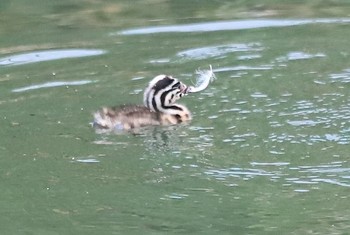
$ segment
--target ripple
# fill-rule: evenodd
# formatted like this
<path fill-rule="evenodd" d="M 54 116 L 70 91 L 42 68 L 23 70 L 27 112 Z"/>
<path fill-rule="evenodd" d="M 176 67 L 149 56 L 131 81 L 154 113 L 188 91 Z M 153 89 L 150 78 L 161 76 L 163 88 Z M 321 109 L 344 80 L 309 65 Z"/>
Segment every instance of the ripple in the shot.
<path fill-rule="evenodd" d="M 237 57 L 238 60 L 250 60 L 257 59 L 263 57 L 259 54 L 251 54 L 247 55 L 242 55 Z"/>
<path fill-rule="evenodd" d="M 251 43 L 241 43 L 218 45 L 209 45 L 204 47 L 192 48 L 185 50 L 177 52 L 175 56 L 170 58 L 163 58 L 153 59 L 149 60 L 149 63 L 154 64 L 159 64 L 173 62 L 179 63 L 190 60 L 201 60 L 211 58 L 225 58 L 228 54 L 240 52 L 253 52 L 265 50 L 260 43 L 253 42 Z M 228 67 L 219 69 L 217 68 L 212 71 L 216 72 L 234 71 L 249 70 L 267 70 L 272 69 L 272 66 L 267 66 L 263 65 L 256 67 L 244 66 Z M 254 57 L 254 55 L 247 55 L 246 54 L 246 58 Z M 260 56 L 255 55 L 256 57 Z"/>
<path fill-rule="evenodd" d="M 215 57 L 221 57 L 229 53 L 240 52 L 260 51 L 263 50 L 263 49 L 259 43 L 251 43 L 247 44 L 234 44 L 220 45 L 204 47 L 199 48 L 195 48 L 178 52 L 177 55 L 179 57 L 189 59 L 193 59 L 197 60 Z"/>
<path fill-rule="evenodd" d="M 179 200 L 184 199 L 189 196 L 187 194 L 177 193 L 173 193 L 169 195 L 164 195 L 166 196 L 159 198 L 162 200 L 170 200 L 168 199 L 175 200 Z"/>
<path fill-rule="evenodd" d="M 338 81 L 344 83 L 349 83 L 350 81 L 350 69 L 346 69 L 341 72 L 339 73 L 330 74 L 330 78 L 334 80 L 332 81 Z"/>
<path fill-rule="evenodd" d="M 290 165 L 290 163 L 288 162 L 251 162 L 250 164 L 253 166 L 283 166 Z"/>
<path fill-rule="evenodd" d="M 257 70 L 255 71 L 264 70 L 269 70 L 273 69 L 273 66 L 269 65 L 263 65 L 259 66 L 240 66 L 226 67 L 216 68 L 212 70 L 215 72 L 222 72 L 239 71 L 252 71 Z"/>
<path fill-rule="evenodd" d="M 0 58 L 0 66 L 13 66 L 34 63 L 63 59 L 84 57 L 101 55 L 106 53 L 106 50 L 92 49 L 61 49 L 57 50 L 53 50 L 37 51 L 26 53 Z"/>
<path fill-rule="evenodd" d="M 297 181 L 295 182 L 306 180 L 310 184 L 318 184 L 323 183 L 340 186 L 345 187 L 350 187 L 350 178 L 348 178 L 350 172 L 350 168 L 344 166 L 345 162 L 331 162 L 331 163 L 319 165 L 311 166 L 313 165 L 301 166 L 296 168 L 292 168 L 298 172 L 299 178 L 293 179 L 285 179 L 291 181 Z"/>
<path fill-rule="evenodd" d="M 326 123 L 325 121 L 321 121 L 305 120 L 297 120 L 293 121 L 287 121 L 287 123 L 293 126 L 299 127 L 300 126 L 315 126 L 319 124 Z"/>
<path fill-rule="evenodd" d="M 204 174 L 226 184 L 227 186 L 234 185 L 239 185 L 238 180 L 250 180 L 260 176 L 268 179 L 275 183 L 281 183 L 285 187 L 290 187 L 290 189 L 296 192 L 308 192 L 312 190 L 320 189 L 322 184 L 327 184 L 344 187 L 350 187 L 350 168 L 346 167 L 347 162 L 332 162 L 325 164 L 317 165 L 293 166 L 288 162 L 256 162 L 254 161 L 249 164 L 255 168 L 243 168 L 237 167 L 233 168 L 211 169 L 204 171 Z"/>
<path fill-rule="evenodd" d="M 293 135 L 285 134 L 286 133 L 278 135 L 274 134 L 271 134 L 269 138 L 271 142 L 284 143 L 291 143 L 296 144 L 305 143 L 310 145 L 318 143 L 331 142 L 333 142 L 340 145 L 345 145 L 350 143 L 350 135 L 341 134 L 335 134 L 315 135 L 307 135 L 301 134 Z"/>
<path fill-rule="evenodd" d="M 325 134 L 325 139 L 329 141 L 334 141 L 336 142 L 340 140 L 341 138 L 341 136 L 337 134 Z"/>
<path fill-rule="evenodd" d="M 196 137 L 192 137 L 188 139 L 188 143 L 190 143 L 194 145 L 196 150 L 197 148 L 199 151 L 203 151 L 207 149 L 208 148 L 213 146 L 213 137 L 212 135 L 204 134 L 203 133 L 207 132 L 204 130 L 209 130 L 207 129 L 198 129 L 199 133 L 201 133 L 200 135 Z M 194 130 L 193 128 L 192 130 Z"/>
<path fill-rule="evenodd" d="M 247 133 L 243 134 L 237 134 L 230 136 L 228 138 L 224 138 L 223 137 L 222 142 L 231 144 L 232 145 L 240 144 L 240 147 L 250 147 L 251 145 L 249 142 L 249 140 L 255 139 L 257 136 L 257 134 L 255 133 Z M 246 142 L 248 143 L 243 143 Z"/>
<path fill-rule="evenodd" d="M 267 98 L 268 96 L 267 95 L 260 92 L 256 92 L 250 95 L 250 96 L 254 98 Z"/>
<path fill-rule="evenodd" d="M 149 63 L 154 64 L 160 64 L 169 63 L 171 60 L 168 58 L 162 58 L 160 59 L 153 59 L 149 61 Z"/>
<path fill-rule="evenodd" d="M 256 176 L 273 176 L 276 174 L 274 173 L 268 172 L 264 170 L 259 169 L 239 168 L 229 168 L 227 169 L 211 169 L 206 171 L 205 174 L 212 176 L 213 176 L 218 179 L 225 179 L 228 177 L 239 177 L 237 178 L 243 177 L 252 178 Z"/>
<path fill-rule="evenodd" d="M 92 156 L 88 156 L 86 157 L 79 157 L 75 158 L 75 157 L 72 158 L 72 162 L 85 163 L 98 163 L 101 161 Z"/>
<path fill-rule="evenodd" d="M 85 163 L 99 163 L 100 161 L 96 159 L 79 159 L 77 160 L 76 161 L 76 162 Z"/>
<path fill-rule="evenodd" d="M 79 81 L 57 81 L 49 82 L 41 84 L 32 85 L 24 87 L 13 89 L 12 92 L 24 92 L 26 91 L 40 89 L 45 88 L 49 88 L 65 86 L 76 86 L 88 84 L 97 82 L 98 81 L 86 80 L 81 80 Z"/>
<path fill-rule="evenodd" d="M 303 193 L 309 192 L 311 190 L 303 189 L 295 189 L 294 192 L 298 192 Z"/>
<path fill-rule="evenodd" d="M 312 24 L 331 24 L 350 23 L 350 18 L 319 18 L 317 19 L 277 19 L 247 20 L 225 21 L 208 22 L 178 25 L 159 26 L 155 26 L 123 30 L 115 33 L 111 33 L 112 36 L 117 35 L 142 35 L 146 34 L 167 33 L 185 33 L 202 32 L 225 31 L 237 30 L 252 29 L 264 28 L 275 27 L 284 27 L 301 25 Z"/>
<path fill-rule="evenodd" d="M 316 182 L 320 182 L 332 184 L 345 187 L 350 187 L 350 184 L 349 183 L 339 182 L 338 180 L 332 179 L 313 179 L 312 181 Z"/>
<path fill-rule="evenodd" d="M 268 151 L 272 154 L 277 155 L 283 155 L 286 153 L 282 151 L 269 150 L 271 151 Z"/>
<path fill-rule="evenodd" d="M 290 52 L 285 56 L 279 57 L 275 60 L 278 62 L 285 62 L 289 61 L 302 60 L 315 58 L 319 58 L 326 57 L 326 55 L 322 53 L 312 54 L 305 53 L 303 52 L 298 51 L 296 52 Z"/>
<path fill-rule="evenodd" d="M 304 169 L 300 172 L 313 173 L 349 173 L 350 175 L 350 168 L 342 168 L 342 164 L 332 164 L 328 165 L 313 166 L 301 167 Z"/>

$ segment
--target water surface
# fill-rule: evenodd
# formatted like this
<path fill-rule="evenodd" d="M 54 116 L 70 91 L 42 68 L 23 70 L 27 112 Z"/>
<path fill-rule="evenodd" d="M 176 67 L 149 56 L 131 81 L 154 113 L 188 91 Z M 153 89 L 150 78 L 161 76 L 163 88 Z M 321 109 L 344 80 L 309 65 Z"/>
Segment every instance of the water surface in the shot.
<path fill-rule="evenodd" d="M 136 4 L 125 1 L 99 3 L 85 0 L 41 4 L 40 0 L 34 0 L 30 6 L 22 0 L 0 2 L 2 25 L 0 32 L 0 145 L 1 209 L 0 224 L 4 234 L 300 234 L 347 234 L 350 228 L 350 209 L 349 202 L 350 170 L 348 145 L 350 141 L 348 83 L 350 79 L 349 50 L 348 41 L 350 37 L 348 12 L 350 5 L 337 0 L 331 4 L 308 1 L 301 5 L 292 1 L 277 6 L 269 1 L 245 3 L 203 1 L 200 5 L 186 1 L 141 1 Z M 187 84 L 194 82 L 194 71 L 199 68 L 207 68 L 210 63 L 218 78 L 203 92 L 189 95 L 181 100 L 193 112 L 193 122 L 177 126 L 147 128 L 134 133 L 95 133 L 90 124 L 93 112 L 101 106 L 142 102 L 142 91 L 150 79 L 159 74 L 171 74 Z M 163 10 L 154 12 L 154 3 Z"/>

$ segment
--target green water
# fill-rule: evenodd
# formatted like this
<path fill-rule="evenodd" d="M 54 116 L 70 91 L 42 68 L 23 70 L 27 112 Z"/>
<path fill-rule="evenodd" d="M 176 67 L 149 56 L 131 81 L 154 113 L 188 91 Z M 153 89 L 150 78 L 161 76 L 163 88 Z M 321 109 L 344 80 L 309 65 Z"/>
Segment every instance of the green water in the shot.
<path fill-rule="evenodd" d="M 350 234 L 350 168 L 349 155 L 350 131 L 349 84 L 350 80 L 349 17 L 350 4 L 346 1 L 159 1 L 150 0 L 138 1 L 47 1 L 1 0 L 0 7 L 0 220 L 1 234 L 343 234 Z M 172 74 L 188 85 L 193 81 L 196 68 L 207 68 L 211 63 L 218 79 L 206 90 L 181 99 L 193 113 L 193 121 L 187 125 L 148 128 L 137 134 L 98 134 L 91 128 L 92 112 L 101 106 L 142 102 L 142 90 L 150 79 L 161 73 Z"/>

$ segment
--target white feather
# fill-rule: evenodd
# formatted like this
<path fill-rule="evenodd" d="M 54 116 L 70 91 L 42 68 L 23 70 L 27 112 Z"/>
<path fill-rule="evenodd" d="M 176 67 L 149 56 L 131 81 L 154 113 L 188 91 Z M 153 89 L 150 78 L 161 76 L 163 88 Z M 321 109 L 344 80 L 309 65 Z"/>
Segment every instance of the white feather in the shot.
<path fill-rule="evenodd" d="M 211 65 L 209 66 L 209 70 L 197 70 L 196 73 L 198 75 L 196 81 L 196 85 L 194 86 L 189 86 L 187 90 L 187 93 L 190 93 L 199 92 L 207 88 L 210 82 L 214 81 L 216 78 Z"/>

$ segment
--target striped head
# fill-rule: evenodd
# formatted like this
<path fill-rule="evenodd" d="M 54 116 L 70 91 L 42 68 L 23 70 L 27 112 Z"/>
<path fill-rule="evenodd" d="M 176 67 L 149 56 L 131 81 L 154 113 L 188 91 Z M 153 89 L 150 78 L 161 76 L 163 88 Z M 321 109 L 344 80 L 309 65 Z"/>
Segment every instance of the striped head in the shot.
<path fill-rule="evenodd" d="M 147 87 L 144 92 L 144 105 L 153 111 L 159 112 L 158 111 L 166 113 L 171 113 L 174 111 L 179 110 L 179 105 L 175 105 L 175 102 L 179 99 L 185 94 L 187 86 L 181 82 L 177 79 L 170 76 L 164 75 L 159 75 L 152 79 Z"/>

